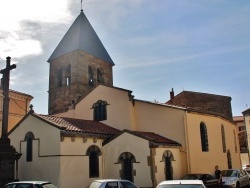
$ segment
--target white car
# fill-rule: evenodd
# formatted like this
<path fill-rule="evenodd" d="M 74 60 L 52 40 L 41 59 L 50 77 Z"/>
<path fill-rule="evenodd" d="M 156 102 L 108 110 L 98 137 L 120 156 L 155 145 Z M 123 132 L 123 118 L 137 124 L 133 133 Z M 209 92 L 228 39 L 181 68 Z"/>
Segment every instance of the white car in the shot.
<path fill-rule="evenodd" d="M 57 188 L 56 186 L 51 183 L 47 181 L 19 181 L 17 182 L 12 182 L 7 184 L 2 188 L 34 188 L 32 187 L 37 188 Z"/>
<path fill-rule="evenodd" d="M 100 180 L 95 180 L 90 184 L 89 188 L 139 188 L 131 182 L 127 180 L 115 179 L 98 179 Z"/>
<path fill-rule="evenodd" d="M 158 184 L 156 188 L 191 188 L 189 187 L 196 188 L 205 188 L 205 185 L 204 185 L 202 180 L 165 180 L 167 181 L 162 181 L 162 182 Z"/>
<path fill-rule="evenodd" d="M 223 186 L 230 186 L 234 188 L 246 187 L 250 186 L 250 180 L 249 175 L 246 171 L 239 169 L 229 169 L 227 170 L 223 170 L 221 171 L 222 179 Z"/>

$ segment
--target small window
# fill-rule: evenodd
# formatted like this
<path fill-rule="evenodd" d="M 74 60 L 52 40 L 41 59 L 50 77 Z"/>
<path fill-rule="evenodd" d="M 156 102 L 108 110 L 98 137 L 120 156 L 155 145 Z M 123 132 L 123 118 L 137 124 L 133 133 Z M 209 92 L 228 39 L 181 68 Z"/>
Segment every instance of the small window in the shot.
<path fill-rule="evenodd" d="M 57 85 L 58 87 L 62 87 L 62 69 L 60 69 L 57 74 Z"/>
<path fill-rule="evenodd" d="M 237 153 L 238 149 L 237 148 L 237 140 L 236 142 L 237 138 L 236 140 L 236 134 L 235 130 L 233 130 L 234 140 L 235 149 L 235 153 Z"/>
<path fill-rule="evenodd" d="M 88 66 L 88 74 L 89 86 L 94 86 L 94 68 L 92 66 Z"/>
<path fill-rule="evenodd" d="M 104 73 L 103 69 L 99 68 L 97 70 L 97 82 L 100 83 L 104 83 Z"/>
<path fill-rule="evenodd" d="M 100 121 L 107 120 L 107 108 L 106 108 L 108 104 L 106 101 L 98 100 L 95 104 L 94 103 L 92 107 L 94 110 L 93 119 L 96 121 Z"/>
<path fill-rule="evenodd" d="M 89 177 L 91 178 L 95 177 L 99 177 L 99 156 L 101 155 L 101 151 L 97 146 L 93 145 L 89 147 L 87 151 L 87 153 L 86 155 L 90 156 L 89 157 Z"/>
<path fill-rule="evenodd" d="M 201 142 L 202 150 L 203 152 L 207 152 L 209 150 L 208 139 L 207 130 L 206 126 L 204 122 L 201 122 L 200 125 L 200 130 Z"/>
<path fill-rule="evenodd" d="M 66 84 L 68 87 L 71 83 L 71 65 L 69 65 L 67 66 L 66 75 Z"/>
<path fill-rule="evenodd" d="M 222 144 L 223 152 L 226 153 L 226 143 L 225 136 L 225 132 L 223 124 L 221 126 L 221 132 L 222 140 Z"/>
<path fill-rule="evenodd" d="M 25 136 L 25 137 L 24 141 L 25 140 L 27 144 L 26 145 L 26 162 L 31 162 L 33 158 L 33 141 L 35 138 L 33 133 L 32 132 L 28 132 Z"/>

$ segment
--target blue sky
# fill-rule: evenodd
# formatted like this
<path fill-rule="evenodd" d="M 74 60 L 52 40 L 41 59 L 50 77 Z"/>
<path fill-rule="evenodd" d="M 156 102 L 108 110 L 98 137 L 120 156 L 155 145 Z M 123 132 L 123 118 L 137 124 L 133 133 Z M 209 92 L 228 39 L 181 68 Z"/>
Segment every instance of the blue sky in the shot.
<path fill-rule="evenodd" d="M 237 1 L 233 0 L 181 0 L 177 1 L 171 0 L 131 0 L 127 1 L 121 0 L 83 0 L 83 6 L 84 12 L 113 60 L 115 64 L 113 71 L 114 86 L 131 90 L 137 99 L 152 101 L 165 102 L 169 100 L 169 91 L 173 88 L 176 95 L 184 90 L 228 96 L 232 98 L 231 102 L 233 115 L 242 115 L 242 111 L 250 108 L 250 84 L 250 0 Z M 80 0 L 35 0 L 25 0 L 21 1 L 9 0 L 2 0 L 0 4 L 0 69 L 5 68 L 5 60 L 7 56 L 12 56 L 12 63 L 16 64 L 17 68 L 11 71 L 10 88 L 33 96 L 32 104 L 36 113 L 47 114 L 48 102 L 49 66 L 47 60 L 75 19 L 79 15 L 81 7 Z"/>

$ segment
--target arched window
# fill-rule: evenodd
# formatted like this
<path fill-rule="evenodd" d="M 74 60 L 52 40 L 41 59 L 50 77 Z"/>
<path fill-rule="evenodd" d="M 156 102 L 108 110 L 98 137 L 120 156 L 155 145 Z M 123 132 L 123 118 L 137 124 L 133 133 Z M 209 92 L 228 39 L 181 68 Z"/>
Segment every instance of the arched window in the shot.
<path fill-rule="evenodd" d="M 235 153 L 237 153 L 237 144 L 236 133 L 234 129 L 233 131 L 234 139 L 235 149 Z"/>
<path fill-rule="evenodd" d="M 107 110 L 106 106 L 109 104 L 105 101 L 99 100 L 97 102 L 92 105 L 92 107 L 94 110 L 93 117 L 94 115 L 93 119 L 96 121 L 100 121 L 107 120 Z"/>
<path fill-rule="evenodd" d="M 57 74 L 57 85 L 58 87 L 62 87 L 62 74 L 63 76 L 62 72 L 63 73 L 62 69 L 60 69 Z"/>
<path fill-rule="evenodd" d="M 172 161 L 174 161 L 174 158 L 172 152 L 167 150 L 168 151 L 164 151 L 162 158 L 162 161 L 166 162 L 165 163 L 165 179 L 168 180 L 173 180 L 173 172 Z"/>
<path fill-rule="evenodd" d="M 136 161 L 136 160 L 133 154 L 129 152 L 125 152 L 123 153 L 119 156 L 118 163 L 121 163 L 121 167 L 122 167 L 121 171 L 122 171 L 121 175 L 121 179 L 130 180 L 128 181 L 134 182 L 134 178 L 133 177 L 134 175 L 133 170 L 134 172 L 133 167 L 133 163 L 137 162 Z"/>
<path fill-rule="evenodd" d="M 209 150 L 208 139 L 207 130 L 206 126 L 204 122 L 201 122 L 200 125 L 200 130 L 201 142 L 202 150 L 203 152 L 207 152 Z"/>
<path fill-rule="evenodd" d="M 91 145 L 87 150 L 86 155 L 89 156 L 89 177 L 91 178 L 95 177 L 99 177 L 99 157 L 101 154 L 101 150 L 99 149 L 100 148 L 94 145 Z"/>
<path fill-rule="evenodd" d="M 231 156 L 230 150 L 228 150 L 227 153 L 227 157 L 228 169 L 232 169 L 232 165 Z"/>
<path fill-rule="evenodd" d="M 71 83 L 71 65 L 68 65 L 66 71 L 66 84 L 68 87 Z"/>
<path fill-rule="evenodd" d="M 104 83 L 104 72 L 102 68 L 98 68 L 97 71 L 97 82 L 100 83 Z"/>
<path fill-rule="evenodd" d="M 33 157 L 33 141 L 35 138 L 33 133 L 31 132 L 27 132 L 29 133 L 26 133 L 24 141 L 25 139 L 26 143 L 26 161 L 28 162 L 32 161 Z"/>
<path fill-rule="evenodd" d="M 89 65 L 88 68 L 88 76 L 89 86 L 94 86 L 94 68 L 93 67 Z"/>
<path fill-rule="evenodd" d="M 222 123 L 221 127 L 221 131 L 222 141 L 223 152 L 226 153 L 226 147 L 225 134 L 224 126 Z"/>

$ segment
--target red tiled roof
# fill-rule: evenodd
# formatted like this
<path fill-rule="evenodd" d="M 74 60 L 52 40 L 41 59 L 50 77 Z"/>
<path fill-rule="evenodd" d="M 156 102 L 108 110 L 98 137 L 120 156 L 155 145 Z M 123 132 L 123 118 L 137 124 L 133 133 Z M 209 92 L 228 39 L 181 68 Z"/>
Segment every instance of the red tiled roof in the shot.
<path fill-rule="evenodd" d="M 137 134 L 144 138 L 148 138 L 151 141 L 158 144 L 174 145 L 180 145 L 180 144 L 172 140 L 157 134 L 152 132 L 148 132 L 132 131 L 136 133 L 134 134 Z"/>
<path fill-rule="evenodd" d="M 64 128 L 65 131 L 74 132 L 85 133 L 94 134 L 105 135 L 109 135 L 111 136 L 116 134 L 120 132 L 120 130 L 116 129 L 105 124 L 97 121 L 90 120 L 86 120 L 69 118 L 61 117 L 46 115 L 35 114 L 39 117 L 59 127 Z"/>

